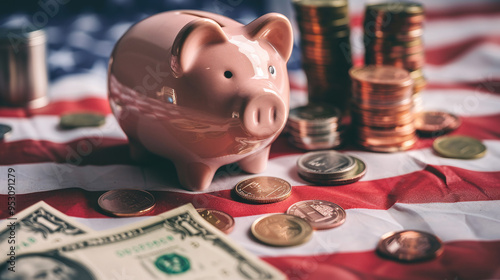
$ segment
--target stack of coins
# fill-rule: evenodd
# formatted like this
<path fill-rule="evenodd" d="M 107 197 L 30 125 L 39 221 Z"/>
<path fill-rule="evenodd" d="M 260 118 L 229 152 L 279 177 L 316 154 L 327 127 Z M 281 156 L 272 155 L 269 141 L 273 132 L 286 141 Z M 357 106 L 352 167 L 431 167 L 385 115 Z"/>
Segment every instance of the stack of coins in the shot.
<path fill-rule="evenodd" d="M 301 34 L 301 40 L 302 62 L 308 81 L 308 88 L 309 100 L 313 102 L 327 102 L 340 108 L 343 113 L 348 109 L 348 103 L 350 99 L 350 82 L 348 71 L 352 67 L 350 42 L 349 37 L 350 33 L 349 29 L 348 0 L 293 0 L 296 16 Z"/>
<path fill-rule="evenodd" d="M 310 152 L 305 154 L 298 159 L 297 164 L 298 173 L 304 180 L 321 185 L 326 185 L 330 186 L 335 185 L 342 185 L 355 182 L 362 178 L 366 172 L 366 165 L 361 159 L 334 151 L 320 151 L 316 152 Z"/>
<path fill-rule="evenodd" d="M 12 127 L 8 125 L 2 124 L 0 124 L 0 141 L 4 140 L 5 138 L 9 136 L 12 130 Z"/>
<path fill-rule="evenodd" d="M 353 95 L 352 120 L 355 127 L 359 143 L 367 149 L 372 151 L 385 152 L 392 152 L 404 150 L 411 148 L 417 140 L 414 123 L 414 117 L 412 97 L 412 88 L 413 82 L 409 74 L 406 70 L 392 66 L 377 66 L 371 65 L 369 66 L 352 68 L 350 72 L 353 85 Z"/>
<path fill-rule="evenodd" d="M 306 150 L 328 149 L 337 147 L 342 143 L 343 135 L 345 130 L 340 128 L 340 111 L 335 107 L 329 105 L 307 104 L 309 105 L 296 108 L 291 110 L 289 116 L 287 124 L 287 131 L 289 134 L 289 139 L 290 143 L 299 148 Z"/>
<path fill-rule="evenodd" d="M 421 98 L 419 92 L 426 86 L 426 81 L 423 75 L 422 68 L 424 64 L 424 50 L 422 42 L 424 11 L 423 7 L 420 3 L 402 2 L 386 3 L 367 5 L 364 22 L 365 64 L 384 65 L 391 65 L 403 68 L 409 71 L 414 81 L 413 97 L 414 101 L 414 111 L 420 111 L 422 104 Z"/>

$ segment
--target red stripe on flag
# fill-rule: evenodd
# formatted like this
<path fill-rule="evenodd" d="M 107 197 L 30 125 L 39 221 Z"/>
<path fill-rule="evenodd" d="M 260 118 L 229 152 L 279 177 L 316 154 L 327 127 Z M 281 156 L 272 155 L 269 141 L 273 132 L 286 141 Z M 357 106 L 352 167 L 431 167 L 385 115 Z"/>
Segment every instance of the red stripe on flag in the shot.
<path fill-rule="evenodd" d="M 432 279 L 440 280 L 447 279 L 500 279 L 500 241 L 455 241 L 445 243 L 443 254 L 436 259 L 413 263 L 402 263 L 381 257 L 374 251 L 351 253 L 323 254 L 321 255 L 301 256 L 265 257 L 263 259 L 288 275 L 289 279 L 313 280 L 332 279 L 341 279 L 345 280 L 356 279 Z"/>
<path fill-rule="evenodd" d="M 26 140 L 11 142 L 0 142 L 0 165 L 47 162 L 68 163 L 80 165 L 133 164 L 134 162 L 130 157 L 126 140 L 120 140 L 105 138 L 83 138 L 66 143 L 55 143 L 50 141 L 32 140 Z M 495 115 L 472 117 L 461 117 L 462 125 L 449 135 L 472 135 L 476 138 L 481 139 L 489 139 L 500 140 L 500 133 L 497 128 L 500 121 L 500 114 Z M 270 158 L 293 154 L 303 153 L 304 151 L 295 147 L 289 143 L 286 135 L 281 135 L 272 145 Z M 347 133 L 344 141 L 345 145 L 341 147 L 344 150 L 358 150 L 363 148 L 356 145 L 352 133 Z M 430 135 L 433 137 L 421 137 L 413 149 L 419 149 L 431 147 L 434 140 L 438 135 Z"/>
<path fill-rule="evenodd" d="M 387 209 L 396 203 L 447 203 L 467 201 L 477 201 L 500 200 L 500 189 L 497 184 L 500 180 L 500 172 L 483 172 L 471 171 L 449 166 L 428 166 L 423 170 L 395 177 L 369 181 L 362 181 L 352 184 L 334 187 L 314 186 L 295 186 L 290 197 L 284 201 L 270 204 L 250 204 L 243 201 L 230 190 L 221 191 L 202 194 L 182 193 L 167 191 L 153 191 L 157 201 L 157 206 L 149 215 L 156 215 L 184 204 L 191 203 L 197 208 L 210 208 L 223 210 L 235 217 L 284 212 L 294 203 L 302 200 L 321 199 L 331 201 L 340 205 L 345 209 L 357 208 L 372 209 Z M 104 192 L 93 192 L 75 188 L 49 191 L 26 194 L 18 194 L 16 200 L 17 212 L 31 205 L 43 200 L 60 211 L 68 215 L 85 218 L 98 218 L 107 217 L 99 210 L 97 199 Z M 0 195 L 0 203 L 7 204 L 7 195 Z M 6 212 L 1 212 L 0 219 L 8 216 Z M 122 186 L 126 188 L 135 186 Z"/>
<path fill-rule="evenodd" d="M 466 40 L 442 46 L 435 48 L 426 48 L 425 55 L 426 63 L 434 65 L 443 65 L 451 62 L 454 60 L 459 58 L 465 54 L 479 45 L 489 43 L 496 44 L 500 45 L 500 37 L 488 36 L 479 37 L 469 38 Z"/>
<path fill-rule="evenodd" d="M 76 165 L 86 165 L 133 164 L 134 162 L 129 155 L 129 149 L 126 140 L 120 140 L 104 138 L 87 138 L 80 139 L 66 143 L 56 143 L 48 141 L 25 140 L 13 142 L 0 142 L 0 165 L 6 165 L 47 162 L 68 163 Z"/>

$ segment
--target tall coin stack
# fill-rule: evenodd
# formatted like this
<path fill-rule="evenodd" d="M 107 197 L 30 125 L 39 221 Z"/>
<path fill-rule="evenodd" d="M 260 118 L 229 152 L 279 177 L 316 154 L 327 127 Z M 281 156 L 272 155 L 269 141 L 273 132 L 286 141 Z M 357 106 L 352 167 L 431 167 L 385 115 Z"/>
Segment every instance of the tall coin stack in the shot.
<path fill-rule="evenodd" d="M 350 71 L 353 86 L 352 90 L 353 94 L 352 119 L 359 143 L 368 150 L 380 152 L 393 152 L 405 150 L 411 148 L 415 143 L 417 139 L 415 131 L 413 106 L 412 97 L 412 90 L 413 82 L 408 71 L 394 66 L 380 66 L 368 65 L 370 66 L 352 68 Z"/>
<path fill-rule="evenodd" d="M 349 35 L 350 36 L 348 10 L 348 0 L 292 0 L 296 12 L 296 16 L 301 35 L 301 40 L 302 64 L 308 80 L 308 89 L 309 101 L 320 103 L 325 102 L 335 106 L 345 113 L 348 108 L 351 95 L 350 91 L 351 87 L 348 72 L 352 65 Z"/>
<path fill-rule="evenodd" d="M 287 124 L 287 131 L 289 134 L 289 140 L 291 144 L 301 149 L 308 150 L 313 150 L 328 149 L 338 147 L 342 142 L 345 130 L 340 126 L 341 120 L 341 116 L 339 111 L 336 107 L 325 104 L 322 105 L 309 103 L 308 105 L 292 109 L 290 112 Z"/>
<path fill-rule="evenodd" d="M 415 111 L 421 111 L 422 105 L 422 101 L 419 93 L 426 85 L 426 81 L 423 75 L 422 68 L 424 64 L 424 50 L 422 42 L 424 14 L 424 10 L 422 5 L 418 3 L 406 2 L 394 2 L 390 3 L 386 3 L 367 5 L 365 13 L 364 26 L 365 65 L 391 65 L 403 68 L 409 71 L 414 81 L 413 97 Z"/>

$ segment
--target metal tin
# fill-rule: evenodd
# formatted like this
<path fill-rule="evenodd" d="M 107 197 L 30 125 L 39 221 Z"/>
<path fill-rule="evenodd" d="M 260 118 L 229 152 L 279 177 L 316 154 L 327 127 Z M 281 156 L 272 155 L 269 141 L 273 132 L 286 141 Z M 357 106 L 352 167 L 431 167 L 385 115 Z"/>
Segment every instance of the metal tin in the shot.
<path fill-rule="evenodd" d="M 46 57 L 46 33 L 41 29 L 28 32 L 20 28 L 0 28 L 0 106 L 26 106 L 31 108 L 35 108 L 45 106 L 48 102 L 47 94 L 48 80 Z"/>

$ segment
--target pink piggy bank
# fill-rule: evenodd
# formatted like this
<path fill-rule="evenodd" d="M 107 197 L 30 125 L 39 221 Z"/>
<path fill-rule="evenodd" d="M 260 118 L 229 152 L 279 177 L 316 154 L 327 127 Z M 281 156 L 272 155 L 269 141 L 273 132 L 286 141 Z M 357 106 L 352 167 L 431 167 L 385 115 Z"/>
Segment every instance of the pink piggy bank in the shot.
<path fill-rule="evenodd" d="M 180 183 L 190 190 L 201 190 L 209 187 L 217 168 L 236 161 L 245 172 L 256 173 L 263 171 L 266 167 L 271 143 L 275 140 L 284 127 L 289 112 L 289 85 L 286 64 L 292 52 L 293 38 L 290 22 L 283 15 L 272 13 L 263 16 L 246 25 L 216 14 L 198 11 L 182 10 L 161 13 L 150 17 L 132 26 L 117 43 L 110 59 L 108 81 L 111 108 L 130 142 L 131 156 L 139 160 L 149 152 L 171 160 L 175 165 Z"/>

